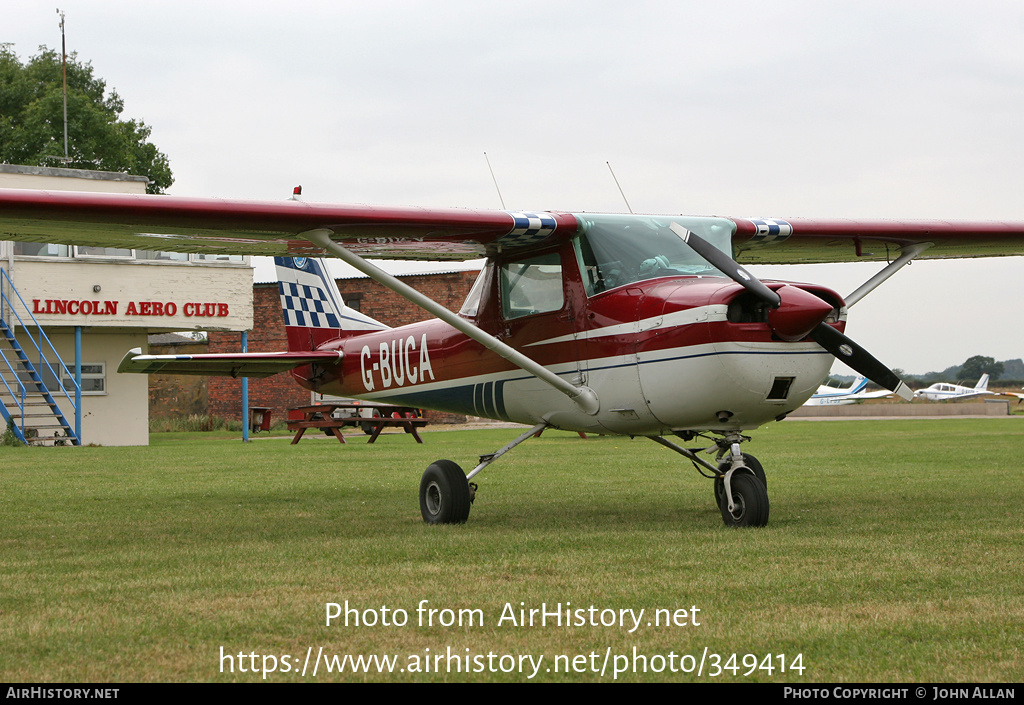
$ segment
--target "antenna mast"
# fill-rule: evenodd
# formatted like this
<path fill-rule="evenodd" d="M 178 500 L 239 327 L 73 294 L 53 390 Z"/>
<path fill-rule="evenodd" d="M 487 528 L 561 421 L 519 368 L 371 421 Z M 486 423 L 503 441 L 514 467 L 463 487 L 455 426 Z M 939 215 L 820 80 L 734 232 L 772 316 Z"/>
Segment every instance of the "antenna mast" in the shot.
<path fill-rule="evenodd" d="M 627 206 L 627 208 L 631 214 L 634 213 L 625 195 L 611 166 L 610 162 L 606 161 L 606 163 L 617 186 Z"/>
<path fill-rule="evenodd" d="M 68 138 L 67 99 L 66 51 L 65 26 L 65 14 L 58 7 L 56 11 L 60 18 L 60 27 L 62 39 L 62 66 L 63 88 L 63 116 L 64 138 L 64 154 L 63 161 L 66 163 L 70 161 L 69 155 Z"/>
<path fill-rule="evenodd" d="M 506 209 L 506 207 L 497 182 L 492 168 L 488 157 L 486 152 L 484 152 L 485 159 L 487 163 L 489 169 L 495 186 L 502 206 L 502 209 Z"/>

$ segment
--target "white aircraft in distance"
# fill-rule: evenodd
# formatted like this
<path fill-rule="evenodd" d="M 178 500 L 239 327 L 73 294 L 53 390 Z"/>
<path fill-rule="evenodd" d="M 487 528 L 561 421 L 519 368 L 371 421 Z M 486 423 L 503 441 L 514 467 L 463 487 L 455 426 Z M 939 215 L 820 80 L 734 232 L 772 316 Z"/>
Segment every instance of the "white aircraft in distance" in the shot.
<path fill-rule="evenodd" d="M 936 383 L 925 389 L 915 391 L 914 398 L 921 398 L 931 401 L 964 400 L 989 395 L 998 394 L 987 390 L 990 374 L 984 374 L 973 388 L 947 383 Z"/>
<path fill-rule="evenodd" d="M 826 385 L 819 386 L 817 391 L 803 406 L 820 406 L 847 405 L 857 403 L 866 399 L 878 398 L 891 396 L 892 392 L 885 390 L 870 392 L 864 392 L 869 381 L 863 376 L 858 376 L 848 388 L 839 388 Z"/>

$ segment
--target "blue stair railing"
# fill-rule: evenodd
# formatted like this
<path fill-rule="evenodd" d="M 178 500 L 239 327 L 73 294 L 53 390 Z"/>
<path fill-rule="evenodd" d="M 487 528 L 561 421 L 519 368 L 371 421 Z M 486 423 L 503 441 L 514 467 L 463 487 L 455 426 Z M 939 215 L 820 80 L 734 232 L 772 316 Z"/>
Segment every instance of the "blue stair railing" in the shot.
<path fill-rule="evenodd" d="M 78 408 L 82 397 L 79 383 L 64 363 L 4 269 L 0 268 L 0 346 L 0 377 L 3 381 L 0 391 L 0 413 L 6 421 L 9 428 L 22 443 L 62 443 L 69 441 L 75 445 L 81 445 Z M 22 347 L 15 335 L 15 326 L 20 326 L 31 345 Z M 28 325 L 13 304 L 12 296 L 18 300 L 31 321 Z M 61 410 L 58 401 L 73 411 L 74 428 Z M 70 380 L 71 390 L 68 389 L 64 380 Z M 32 354 L 32 358 L 24 351 L 27 346 Z M 51 430 L 55 430 L 54 435 L 43 435 Z"/>

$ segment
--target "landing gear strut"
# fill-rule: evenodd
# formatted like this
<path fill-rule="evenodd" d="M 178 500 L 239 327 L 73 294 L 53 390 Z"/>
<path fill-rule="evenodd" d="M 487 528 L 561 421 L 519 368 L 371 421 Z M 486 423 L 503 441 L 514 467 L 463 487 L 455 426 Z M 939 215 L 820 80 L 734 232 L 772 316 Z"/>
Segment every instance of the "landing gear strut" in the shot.
<path fill-rule="evenodd" d="M 465 523 L 468 518 L 471 505 L 474 501 L 477 488 L 476 484 L 469 481 L 489 464 L 519 444 L 548 427 L 548 423 L 540 423 L 496 452 L 480 456 L 480 462 L 468 475 L 464 473 L 460 466 L 450 460 L 439 460 L 428 466 L 421 479 L 420 492 L 420 501 L 421 515 L 427 524 L 436 524 Z"/>
<path fill-rule="evenodd" d="M 710 474 L 700 473 L 714 479 L 715 498 L 725 524 L 732 527 L 757 527 L 766 525 L 769 517 L 769 503 L 766 486 L 766 477 L 762 466 L 754 456 L 740 452 L 739 444 L 748 438 L 732 431 L 719 439 L 714 439 L 715 445 L 707 451 L 717 453 L 718 464 L 714 465 L 698 456 L 695 451 L 685 449 L 660 437 L 651 435 L 651 439 L 687 457 L 700 469 L 705 468 Z M 687 434 L 684 438 L 690 440 L 698 434 Z"/>

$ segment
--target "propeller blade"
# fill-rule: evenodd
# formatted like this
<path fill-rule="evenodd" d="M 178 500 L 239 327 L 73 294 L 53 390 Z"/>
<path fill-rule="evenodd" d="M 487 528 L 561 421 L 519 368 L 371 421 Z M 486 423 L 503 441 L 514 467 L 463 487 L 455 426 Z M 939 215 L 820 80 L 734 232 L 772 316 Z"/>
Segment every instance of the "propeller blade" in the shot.
<path fill-rule="evenodd" d="M 914 396 L 913 391 L 893 372 L 850 338 L 827 324 L 821 323 L 811 331 L 810 337 L 847 366 L 885 388 L 895 393 L 906 401 L 911 401 Z"/>
<path fill-rule="evenodd" d="M 746 270 L 728 255 L 679 224 L 672 222 L 669 228 L 705 260 L 718 269 L 724 274 L 776 309 L 781 303 L 781 297 L 774 292 Z"/>
<path fill-rule="evenodd" d="M 672 221 L 669 228 L 710 264 L 776 310 L 769 314 L 769 323 L 779 336 L 787 340 L 798 340 L 807 335 L 849 367 L 908 401 L 913 399 L 913 391 L 893 372 L 854 341 L 822 321 L 832 307 L 797 287 L 785 287 L 780 291 L 786 295 L 788 305 L 783 307 L 783 297 L 763 284 L 728 255 L 679 224 Z"/>

